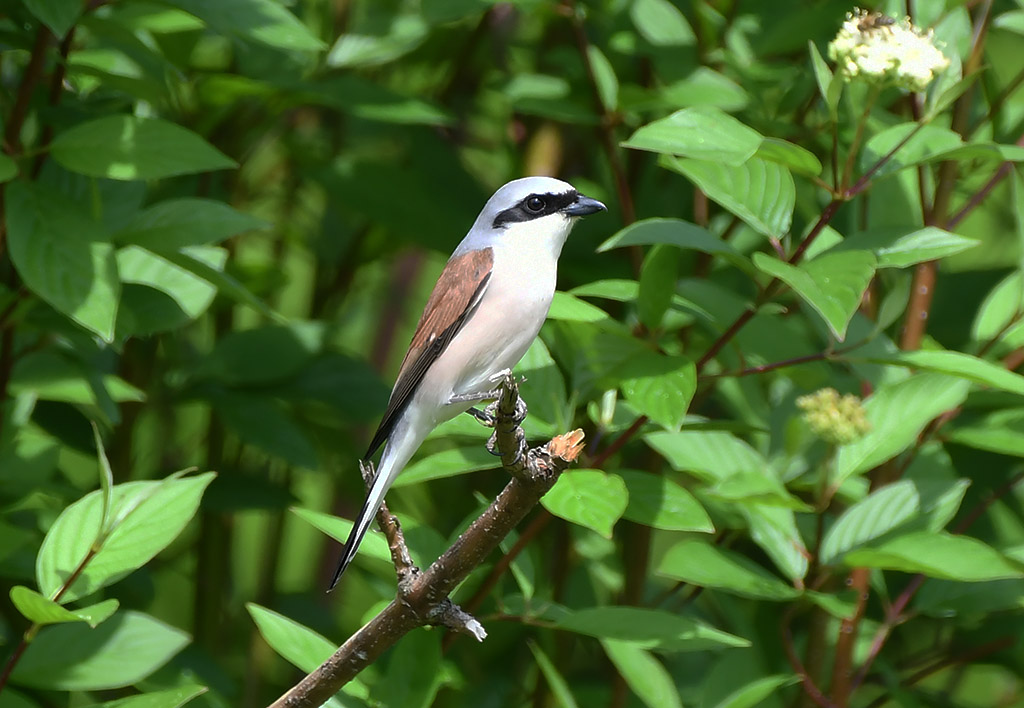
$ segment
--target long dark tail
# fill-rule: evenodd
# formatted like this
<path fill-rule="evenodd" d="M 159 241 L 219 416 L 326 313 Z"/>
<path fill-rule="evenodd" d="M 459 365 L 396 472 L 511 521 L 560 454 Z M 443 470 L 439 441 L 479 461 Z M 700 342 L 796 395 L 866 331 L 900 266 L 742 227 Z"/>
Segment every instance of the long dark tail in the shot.
<path fill-rule="evenodd" d="M 330 585 L 328 592 L 334 589 L 344 572 L 355 557 L 359 547 L 384 499 L 386 493 L 398 471 L 392 461 L 393 457 L 387 449 L 381 461 L 381 466 L 373 480 L 362 507 L 356 519 L 344 546 L 338 567 Z"/>

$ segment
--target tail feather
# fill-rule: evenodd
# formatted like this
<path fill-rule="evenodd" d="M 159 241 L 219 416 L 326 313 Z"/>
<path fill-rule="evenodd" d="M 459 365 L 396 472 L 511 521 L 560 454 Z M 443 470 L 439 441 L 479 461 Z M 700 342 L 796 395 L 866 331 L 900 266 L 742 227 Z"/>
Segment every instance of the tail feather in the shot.
<path fill-rule="evenodd" d="M 365 500 L 346 541 L 338 567 L 327 592 L 334 589 L 346 569 L 355 557 L 360 545 L 380 507 L 389 488 L 421 443 L 425 433 L 419 435 L 404 419 L 402 424 L 385 446 L 377 472 L 371 484 Z"/>

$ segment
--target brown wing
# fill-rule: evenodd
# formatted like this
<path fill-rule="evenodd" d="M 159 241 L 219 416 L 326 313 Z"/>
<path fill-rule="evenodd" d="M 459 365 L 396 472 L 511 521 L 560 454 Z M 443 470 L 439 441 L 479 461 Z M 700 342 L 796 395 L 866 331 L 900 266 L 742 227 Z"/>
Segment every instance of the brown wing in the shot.
<path fill-rule="evenodd" d="M 411 399 L 431 364 L 438 359 L 478 305 L 490 276 L 493 263 L 493 249 L 487 248 L 481 250 L 468 252 L 450 259 L 441 274 L 428 300 L 400 369 L 398 377 L 382 420 L 363 459 L 368 460 L 389 436 L 396 421 L 406 405 Z"/>

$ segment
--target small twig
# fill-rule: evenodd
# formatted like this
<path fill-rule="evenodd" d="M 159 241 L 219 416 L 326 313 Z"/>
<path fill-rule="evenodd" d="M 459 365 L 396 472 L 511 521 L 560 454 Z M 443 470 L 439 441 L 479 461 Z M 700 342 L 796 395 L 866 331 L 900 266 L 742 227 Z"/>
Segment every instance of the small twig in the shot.
<path fill-rule="evenodd" d="M 376 520 L 380 529 L 386 538 L 400 588 L 408 585 L 420 571 L 412 559 L 404 538 L 404 535 L 397 517 L 389 511 L 386 502 L 382 501 L 376 515 Z M 365 483 L 368 489 L 377 475 L 372 462 L 359 461 L 359 468 Z"/>
<path fill-rule="evenodd" d="M 545 445 L 526 451 L 522 475 L 515 476 L 492 503 L 453 544 L 450 548 L 427 569 L 418 573 L 384 610 L 346 641 L 327 661 L 272 704 L 272 708 L 313 708 L 321 705 L 403 636 L 417 627 L 429 624 L 440 624 L 482 639 L 486 633 L 475 619 L 451 603 L 449 596 L 474 568 L 479 566 L 554 484 L 561 472 L 576 460 L 582 450 L 583 434 L 580 429 L 554 438 Z M 504 425 L 504 407 L 500 402 L 495 407 L 496 427 Z M 517 405 L 512 407 L 514 417 L 520 409 Z M 510 394 L 503 392 L 501 399 L 505 401 Z M 502 385 L 507 386 L 511 379 L 506 378 Z M 499 445 L 504 436 L 498 434 Z M 510 452 L 502 449 L 503 456 Z"/>
<path fill-rule="evenodd" d="M 782 637 L 782 644 L 787 658 L 793 670 L 800 678 L 805 694 L 819 706 L 823 708 L 839 708 L 826 697 L 808 673 L 797 654 L 790 625 L 798 605 L 793 604 L 782 615 L 780 630 Z"/>
<path fill-rule="evenodd" d="M 1016 637 L 1007 636 L 992 641 L 958 655 L 950 657 L 945 657 L 911 675 L 900 685 L 910 687 L 931 675 L 947 667 L 959 664 L 964 664 L 975 661 L 981 658 L 1014 646 L 1018 641 Z M 885 692 L 868 704 L 866 708 L 879 708 L 889 702 L 892 697 L 889 692 Z"/>
<path fill-rule="evenodd" d="M 902 621 L 902 614 L 926 579 L 925 575 L 919 574 L 914 576 L 908 584 L 888 609 L 885 620 L 876 632 L 864 661 L 852 683 L 851 689 L 855 689 L 864 682 L 874 662 L 894 628 Z M 962 534 L 980 518 L 991 505 L 1004 496 L 1024 480 L 1024 471 L 1019 472 L 998 488 L 992 491 L 971 510 L 951 531 L 955 534 Z"/>

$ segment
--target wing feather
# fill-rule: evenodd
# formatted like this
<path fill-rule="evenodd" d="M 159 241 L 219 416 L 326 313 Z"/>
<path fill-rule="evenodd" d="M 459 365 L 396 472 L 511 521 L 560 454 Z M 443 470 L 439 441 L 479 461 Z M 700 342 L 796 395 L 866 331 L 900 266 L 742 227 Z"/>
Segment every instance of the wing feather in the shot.
<path fill-rule="evenodd" d="M 371 441 L 363 459 L 368 460 L 389 436 L 398 418 L 415 393 L 420 383 L 432 364 L 436 361 L 472 314 L 482 297 L 489 279 L 493 263 L 493 249 L 487 248 L 455 256 L 448 261 L 433 290 L 422 314 L 402 365 L 382 420 Z"/>

